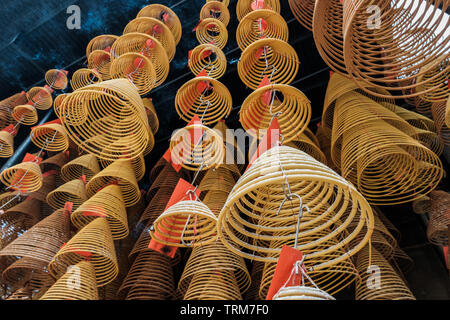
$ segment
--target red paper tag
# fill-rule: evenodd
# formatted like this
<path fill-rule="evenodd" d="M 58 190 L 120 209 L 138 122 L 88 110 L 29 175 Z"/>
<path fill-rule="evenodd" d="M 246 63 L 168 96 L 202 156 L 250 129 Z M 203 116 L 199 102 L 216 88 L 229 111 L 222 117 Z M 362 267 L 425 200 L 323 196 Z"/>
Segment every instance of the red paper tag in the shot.
<path fill-rule="evenodd" d="M 272 147 L 280 145 L 280 136 L 281 132 L 279 124 L 277 118 L 274 118 L 272 122 L 266 132 L 263 138 L 259 144 L 257 149 L 252 158 L 246 170 L 250 167 L 257 158 L 266 151 L 272 148 Z"/>
<path fill-rule="evenodd" d="M 447 269 L 450 269 L 450 265 L 448 260 L 449 258 L 448 248 L 449 248 L 448 246 L 444 246 L 443 249 L 445 259 L 446 263 Z"/>
<path fill-rule="evenodd" d="M 143 58 L 136 57 L 133 62 L 134 67 L 139 68 L 144 68 L 145 66 L 145 62 Z"/>
<path fill-rule="evenodd" d="M 110 185 L 118 185 L 119 181 L 117 179 L 115 180 L 114 180 L 108 183 L 104 186 L 98 189 L 97 192 L 99 192 L 103 189 Z"/>
<path fill-rule="evenodd" d="M 104 51 L 109 52 L 111 51 L 111 46 L 107 46 L 104 50 Z"/>
<path fill-rule="evenodd" d="M 263 8 L 264 4 L 264 0 L 256 0 L 252 2 L 251 5 L 252 10 L 264 9 Z"/>
<path fill-rule="evenodd" d="M 89 208 L 92 210 L 87 210 L 83 211 L 83 216 L 89 216 L 102 217 L 106 217 L 107 215 L 106 209 L 105 211 L 104 208 L 100 207 L 96 207 L 94 208 Z"/>
<path fill-rule="evenodd" d="M 197 89 L 198 93 L 202 93 L 207 89 L 211 88 L 211 83 L 208 81 L 199 81 L 197 84 Z"/>
<path fill-rule="evenodd" d="M 203 50 L 202 57 L 205 58 L 211 55 L 212 53 L 212 51 L 210 50 L 205 50 L 204 52 Z"/>
<path fill-rule="evenodd" d="M 37 160 L 37 164 L 40 164 L 42 160 L 42 158 L 36 156 L 29 153 L 26 153 L 22 161 L 22 163 L 25 162 L 33 162 Z"/>
<path fill-rule="evenodd" d="M 202 21 L 203 20 L 199 20 L 199 21 L 195 27 L 193 29 L 194 33 L 196 31 L 199 25 Z"/>
<path fill-rule="evenodd" d="M 64 211 L 69 213 L 70 216 L 72 214 L 73 206 L 73 202 L 66 202 L 64 206 Z"/>
<path fill-rule="evenodd" d="M 168 202 L 164 210 L 164 211 L 171 207 L 173 205 L 183 200 L 190 200 L 189 195 L 185 194 L 190 190 L 194 190 L 195 188 L 194 186 L 185 180 L 181 178 L 180 178 L 175 188 L 172 193 L 171 197 Z M 201 191 L 198 188 L 195 192 L 199 197 L 201 192 Z"/>
<path fill-rule="evenodd" d="M 172 162 L 171 156 L 171 152 L 169 147 L 163 156 L 164 159 L 169 163 L 170 163 L 176 172 L 179 172 L 182 166 L 180 164 L 176 164 Z"/>
<path fill-rule="evenodd" d="M 165 12 L 162 16 L 164 22 L 167 22 L 170 17 L 170 15 L 169 14 Z"/>
<path fill-rule="evenodd" d="M 3 129 L 1 130 L 4 131 L 8 132 L 12 135 L 15 136 L 17 133 L 18 132 L 16 127 L 12 124 L 9 125 Z"/>
<path fill-rule="evenodd" d="M 256 51 L 255 55 L 257 59 L 261 59 L 260 58 L 264 51 L 265 47 L 264 45 L 263 47 L 261 47 Z"/>
<path fill-rule="evenodd" d="M 266 30 L 268 25 L 266 21 L 264 19 L 260 18 L 258 20 L 258 30 L 260 31 L 264 31 Z"/>
<path fill-rule="evenodd" d="M 196 77 L 207 77 L 208 75 L 208 74 L 205 69 L 202 69 L 197 75 Z M 204 82 L 206 82 L 205 80 Z"/>
<path fill-rule="evenodd" d="M 85 186 L 86 184 L 86 176 L 84 173 L 80 178 L 82 181 Z"/>
<path fill-rule="evenodd" d="M 162 27 L 159 25 L 154 25 L 152 29 L 153 33 L 156 34 L 160 34 L 162 31 Z"/>
<path fill-rule="evenodd" d="M 155 44 L 153 40 L 151 39 L 147 39 L 145 43 L 146 47 L 150 48 L 154 48 L 155 46 Z"/>

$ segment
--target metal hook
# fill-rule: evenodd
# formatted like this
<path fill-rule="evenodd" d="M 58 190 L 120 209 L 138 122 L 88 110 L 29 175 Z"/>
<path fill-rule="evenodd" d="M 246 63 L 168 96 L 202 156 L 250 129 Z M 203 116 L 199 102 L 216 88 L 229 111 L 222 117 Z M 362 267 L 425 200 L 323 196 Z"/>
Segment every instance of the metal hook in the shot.
<path fill-rule="evenodd" d="M 183 238 L 187 228 L 191 215 L 189 215 L 187 219 L 186 223 L 184 227 L 181 235 L 180 238 L 181 243 L 185 246 L 190 247 L 191 247 L 194 241 L 193 239 L 189 244 L 185 242 Z"/>

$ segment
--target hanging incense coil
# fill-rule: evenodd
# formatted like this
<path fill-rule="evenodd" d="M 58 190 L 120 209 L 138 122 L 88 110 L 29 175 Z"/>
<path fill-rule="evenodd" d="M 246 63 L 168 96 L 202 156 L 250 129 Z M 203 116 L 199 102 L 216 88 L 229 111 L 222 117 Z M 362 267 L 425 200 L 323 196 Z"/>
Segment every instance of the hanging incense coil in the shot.
<path fill-rule="evenodd" d="M 208 43 L 213 44 L 222 49 L 225 47 L 228 40 L 228 32 L 225 25 L 220 21 L 216 19 L 212 18 L 207 18 L 200 21 L 195 30 L 197 39 L 200 44 L 206 44 Z"/>
<path fill-rule="evenodd" d="M 242 51 L 254 42 L 263 38 L 268 38 L 277 39 L 288 42 L 289 36 L 289 30 L 287 24 L 280 14 L 268 9 L 261 9 L 250 12 L 240 22 L 237 28 L 236 35 L 236 40 L 239 47 Z"/>
<path fill-rule="evenodd" d="M 25 104 L 27 105 L 21 105 L 14 107 L 14 108 L 11 115 L 16 121 L 24 125 L 31 125 L 35 124 L 38 120 L 38 116 L 37 113 L 36 108 L 31 105 Z"/>
<path fill-rule="evenodd" d="M 50 123 L 46 124 L 43 124 L 32 128 L 31 131 L 30 136 L 33 143 L 40 148 L 47 151 L 55 151 L 55 152 L 67 150 L 69 146 L 69 142 L 68 137 L 62 125 L 55 123 Z"/>
<path fill-rule="evenodd" d="M 450 128 L 450 96 L 449 99 L 447 101 L 446 105 L 445 118 L 445 122 L 446 126 Z"/>
<path fill-rule="evenodd" d="M 209 243 L 214 242 L 217 238 L 216 230 L 217 218 L 206 205 L 199 201 L 189 200 L 178 202 L 167 209 L 156 219 L 150 232 L 152 239 L 165 245 L 180 247 L 193 247 L 205 245 Z"/>
<path fill-rule="evenodd" d="M 151 99 L 147 98 L 142 98 L 143 102 L 148 118 L 149 125 L 151 129 L 153 134 L 156 134 L 159 129 L 159 121 L 155 108 Z"/>
<path fill-rule="evenodd" d="M 53 89 L 59 90 L 63 90 L 67 88 L 68 84 L 67 71 L 56 69 L 51 69 L 46 72 L 45 77 L 46 82 L 49 87 Z"/>
<path fill-rule="evenodd" d="M 159 4 L 152 4 L 142 8 L 136 17 L 146 17 L 155 18 L 161 20 L 171 31 L 174 37 L 176 44 L 178 44 L 181 38 L 182 32 L 182 28 L 181 23 L 177 15 L 169 8 L 163 5 Z"/>
<path fill-rule="evenodd" d="M 307 127 L 306 130 L 289 142 L 285 144 L 285 145 L 293 147 L 305 152 L 306 153 L 310 155 L 320 162 L 327 164 L 327 159 L 323 152 L 320 149 L 318 144 L 316 144 L 308 135 L 304 134 L 310 130 Z"/>
<path fill-rule="evenodd" d="M 158 86 L 164 82 L 168 75 L 169 71 L 169 60 L 166 51 L 160 42 L 156 38 L 144 33 L 133 32 L 122 35 L 114 44 L 111 50 L 113 61 L 126 53 L 138 53 L 143 55 L 148 58 L 153 66 L 156 73 L 156 81 L 154 86 Z"/>
<path fill-rule="evenodd" d="M 86 57 L 89 57 L 92 52 L 96 50 L 100 50 L 104 51 L 109 52 L 113 44 L 118 38 L 118 36 L 114 35 L 100 35 L 90 40 L 90 41 L 87 46 L 86 51 Z"/>
<path fill-rule="evenodd" d="M 195 115 L 199 116 L 204 124 L 208 125 L 216 122 L 230 114 L 232 106 L 232 97 L 227 87 L 217 80 L 207 76 L 199 76 L 185 83 L 177 92 L 175 99 L 175 105 L 177 113 L 184 121 L 189 122 Z"/>
<path fill-rule="evenodd" d="M 15 291 L 9 296 L 4 300 L 31 300 L 31 294 L 32 296 L 31 289 L 28 287 L 24 287 Z"/>
<path fill-rule="evenodd" d="M 432 104 L 432 116 L 437 130 L 436 130 L 443 144 L 448 145 L 450 145 L 450 128 L 445 124 L 445 120 L 446 106 L 445 102 L 439 102 L 441 103 L 436 103 Z"/>
<path fill-rule="evenodd" d="M 195 273 L 183 299 L 184 300 L 242 300 L 242 297 L 234 275 L 232 271 L 228 270 L 220 270 L 210 273 Z"/>
<path fill-rule="evenodd" d="M 22 220 L 26 229 L 30 228 L 34 225 L 41 220 L 41 202 L 38 200 L 28 196 L 25 200 L 6 210 L 4 208 L 4 214 L 0 215 L 1 219 L 8 219 L 7 216 L 9 216 Z"/>
<path fill-rule="evenodd" d="M 77 208 L 84 202 L 88 199 L 86 193 L 86 189 L 84 183 L 79 179 L 68 182 L 60 186 L 48 194 L 46 198 L 46 201 L 54 210 L 64 208 L 66 202 L 73 202 L 73 211 Z"/>
<path fill-rule="evenodd" d="M 223 207 L 227 199 L 229 192 L 219 191 L 213 190 L 215 191 L 211 191 L 207 192 L 202 201 L 214 214 L 218 218 L 219 214 Z M 216 184 L 216 188 L 218 187 L 220 183 L 218 181 Z"/>
<path fill-rule="evenodd" d="M 53 108 L 57 117 L 59 118 L 63 116 L 60 113 L 60 107 L 62 103 L 62 102 L 67 96 L 67 94 L 60 94 L 54 99 L 53 104 Z"/>
<path fill-rule="evenodd" d="M 264 9 L 271 10 L 277 13 L 280 13 L 280 4 L 279 0 L 266 0 L 262 1 L 254 0 L 240 0 L 237 2 L 236 9 L 236 14 L 239 21 L 240 21 L 248 14 L 254 10 L 260 9 Z"/>
<path fill-rule="evenodd" d="M 430 131 L 417 128 L 415 128 L 416 133 L 414 137 L 417 141 L 421 142 L 422 144 L 423 145 L 432 151 L 438 156 L 440 156 L 444 150 L 444 146 L 441 142 L 438 135 L 435 133 Z"/>
<path fill-rule="evenodd" d="M 0 194 L 0 207 L 5 211 L 19 203 L 22 200 L 18 191 L 8 191 Z"/>
<path fill-rule="evenodd" d="M 222 50 L 216 46 L 212 44 L 206 43 L 208 44 L 201 44 L 194 48 L 190 53 L 188 61 L 188 65 L 193 74 L 197 76 L 202 72 L 206 73 L 210 78 L 218 79 L 224 75 L 226 71 L 227 66 L 227 62 L 226 57 Z"/>
<path fill-rule="evenodd" d="M 67 162 L 69 158 L 69 154 L 66 150 L 66 152 L 60 152 L 44 160 L 40 163 L 41 171 L 46 172 L 52 170 L 60 171 L 60 170 Z M 72 180 L 74 179 L 69 179 Z"/>
<path fill-rule="evenodd" d="M 174 37 L 172 33 L 168 27 L 164 23 L 159 20 L 155 18 L 147 17 L 138 17 L 128 23 L 124 30 L 123 34 L 132 33 L 132 32 L 139 33 L 143 33 L 148 34 L 155 38 L 159 41 L 166 51 L 170 63 L 174 57 L 176 49 L 176 45 Z"/>
<path fill-rule="evenodd" d="M 100 75 L 102 80 L 110 80 L 111 78 L 110 74 L 111 60 L 111 53 L 105 50 L 94 50 L 89 54 L 88 59 L 88 68 L 94 70 L 96 70 Z"/>
<path fill-rule="evenodd" d="M 165 188 L 173 190 L 177 184 L 180 178 L 182 178 L 179 173 L 175 171 L 171 164 L 167 165 L 155 179 L 149 179 L 153 182 L 146 195 L 146 200 L 150 201 L 160 189 Z M 171 194 L 171 191 L 168 193 Z"/>
<path fill-rule="evenodd" d="M 427 227 L 427 237 L 430 242 L 437 245 L 443 246 L 447 246 L 449 243 L 449 239 L 450 217 L 449 213 L 450 203 L 450 194 L 444 191 L 439 190 L 435 190 L 430 193 L 430 198 L 429 221 Z"/>
<path fill-rule="evenodd" d="M 100 74 L 97 70 L 93 69 L 81 68 L 77 70 L 76 70 L 72 76 L 71 81 L 70 83 L 73 91 L 88 86 L 92 84 L 96 84 L 102 82 L 103 80 Z"/>
<path fill-rule="evenodd" d="M 108 221 L 113 240 L 117 240 L 125 238 L 128 236 L 129 232 L 127 220 L 127 213 L 124 204 L 120 188 L 116 185 L 109 185 L 102 189 L 78 207 L 71 215 L 71 220 L 74 226 L 80 229 L 91 222 L 92 220 L 103 217 Z"/>
<path fill-rule="evenodd" d="M 310 31 L 313 31 L 313 17 L 315 4 L 315 0 L 302 1 L 300 0 L 289 0 L 289 5 L 292 12 L 294 16 L 302 26 Z"/>
<path fill-rule="evenodd" d="M 220 21 L 226 26 L 227 26 L 230 20 L 230 14 L 226 4 L 220 1 L 207 1 L 203 7 L 201 8 L 200 15 L 200 20 L 211 18 L 216 19 Z"/>
<path fill-rule="evenodd" d="M 421 75 L 417 77 L 417 82 L 421 84 L 419 86 L 416 90 L 420 92 L 427 92 L 420 95 L 420 99 L 425 101 L 434 103 L 437 102 L 445 102 L 450 94 L 450 88 L 448 82 L 450 78 L 450 57 L 441 56 L 437 59 L 422 67 L 420 71 Z M 428 91 L 431 87 L 434 90 Z M 434 78 L 437 73 L 438 77 Z"/>
<path fill-rule="evenodd" d="M 2 130 L 15 122 L 11 115 L 11 112 L 14 107 L 18 105 L 22 105 L 27 103 L 28 102 L 26 93 L 23 91 L 20 93 L 15 94 L 10 97 L 0 101 L 0 130 Z"/>
<path fill-rule="evenodd" d="M 431 204 L 430 198 L 429 197 L 424 195 L 418 198 L 412 202 L 412 206 L 413 210 L 416 214 L 424 214 L 429 212 Z"/>
<path fill-rule="evenodd" d="M 137 181 L 139 181 L 144 177 L 146 168 L 145 167 L 145 160 L 143 155 L 142 154 L 137 157 L 131 160 L 130 161 L 134 171 L 136 178 Z M 101 166 L 104 168 L 108 167 L 112 162 L 113 161 L 109 161 L 100 159 Z"/>
<path fill-rule="evenodd" d="M 199 189 L 205 192 L 217 191 L 221 191 L 226 193 L 231 191 L 235 184 L 235 180 L 230 171 L 223 167 L 222 165 L 215 169 L 211 169 L 207 171 L 204 177 L 199 185 Z"/>
<path fill-rule="evenodd" d="M 260 139 L 265 135 L 274 117 L 276 117 L 280 126 L 280 133 L 283 137 L 283 141 L 287 143 L 295 138 L 299 134 L 303 132 L 309 123 L 311 116 L 311 106 L 309 100 L 301 91 L 294 87 L 280 84 L 271 84 L 260 88 L 251 93 L 242 104 L 240 112 L 240 121 L 243 127 L 250 135 L 258 137 Z"/>
<path fill-rule="evenodd" d="M 23 162 L 6 169 L 0 173 L 0 181 L 11 189 L 21 191 L 19 192 L 23 193 L 31 192 L 39 190 L 42 185 L 42 173 L 40 169 L 39 165 L 34 162 Z"/>
<path fill-rule="evenodd" d="M 175 186 L 171 187 L 161 187 L 155 194 L 150 201 L 148 205 L 145 209 L 140 218 L 138 224 L 144 227 L 148 225 L 153 224 L 154 220 L 164 211 L 175 187 Z"/>
<path fill-rule="evenodd" d="M 90 154 L 86 154 L 76 158 L 63 166 L 61 169 L 61 175 L 64 181 L 68 182 L 72 180 L 79 179 L 85 174 L 86 182 L 89 182 L 93 176 L 100 172 L 100 167 L 96 157 Z"/>
<path fill-rule="evenodd" d="M 84 260 L 89 260 L 95 269 L 95 276 L 98 288 L 111 282 L 117 277 L 118 271 L 118 264 L 111 232 L 107 220 L 103 218 L 99 218 L 94 220 L 82 229 L 63 246 L 53 258 L 49 265 L 49 272 L 54 276 L 64 274 L 69 266 L 74 265 Z"/>
<path fill-rule="evenodd" d="M 426 130 L 435 133 L 437 132 L 437 129 L 435 123 L 429 118 L 417 113 L 413 111 L 408 110 L 398 106 L 393 106 L 393 111 L 403 119 L 405 120 L 412 125 L 420 129 Z"/>
<path fill-rule="evenodd" d="M 299 67 L 299 61 L 296 51 L 286 42 L 276 39 L 261 39 L 254 42 L 244 50 L 238 63 L 238 73 L 241 80 L 245 85 L 253 90 L 257 89 L 264 77 L 267 77 L 271 83 L 282 84 L 288 84 L 292 82 L 297 74 Z"/>
<path fill-rule="evenodd" d="M 14 152 L 14 136 L 10 133 L 6 131 L 0 131 L 0 157 L 4 158 L 8 158 L 12 156 Z"/>
<path fill-rule="evenodd" d="M 86 188 L 88 196 L 91 197 L 102 188 L 112 183 L 116 183 L 121 189 L 124 202 L 126 207 L 130 207 L 139 202 L 141 194 L 131 162 L 126 160 L 114 162 L 94 176 L 87 184 Z"/>
<path fill-rule="evenodd" d="M 42 110 L 46 110 L 52 107 L 53 102 L 52 93 L 52 89 L 44 87 L 32 87 L 27 93 L 28 103 L 37 109 Z"/>
<path fill-rule="evenodd" d="M 34 192 L 30 193 L 30 196 L 37 199 L 42 202 L 45 203 L 47 194 L 53 190 L 54 190 L 56 183 L 56 179 L 57 171 L 55 174 L 51 174 L 51 172 L 44 175 L 43 173 L 42 187 L 38 190 Z"/>

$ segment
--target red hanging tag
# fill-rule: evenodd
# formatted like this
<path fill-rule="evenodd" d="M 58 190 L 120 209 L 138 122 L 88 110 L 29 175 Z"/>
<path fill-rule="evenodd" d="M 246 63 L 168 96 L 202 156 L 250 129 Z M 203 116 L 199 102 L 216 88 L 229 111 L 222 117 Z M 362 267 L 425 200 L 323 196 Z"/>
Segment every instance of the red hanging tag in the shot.
<path fill-rule="evenodd" d="M 84 185 L 86 186 L 86 176 L 84 173 L 83 176 L 82 174 L 80 178 Z"/>
<path fill-rule="evenodd" d="M 207 77 L 208 75 L 208 74 L 205 69 L 202 69 L 197 75 L 196 77 Z"/>
<path fill-rule="evenodd" d="M 103 189 L 110 185 L 118 185 L 119 181 L 116 179 L 117 180 L 112 180 L 112 181 L 108 183 L 104 186 L 98 189 L 97 192 L 99 192 Z"/>
<path fill-rule="evenodd" d="M 205 58 L 211 55 L 212 53 L 212 51 L 210 50 L 205 50 L 204 52 L 203 50 L 202 57 Z"/>
<path fill-rule="evenodd" d="M 257 50 L 255 54 L 256 58 L 256 59 L 260 59 L 260 58 L 264 51 L 265 47 L 264 45 L 263 47 L 261 47 Z"/>
<path fill-rule="evenodd" d="M 212 88 L 211 84 L 210 82 L 205 80 L 206 81 L 199 81 L 197 84 L 197 89 L 198 93 L 202 94 L 207 89 Z"/>
<path fill-rule="evenodd" d="M 16 127 L 12 124 L 9 125 L 3 129 L 1 130 L 4 131 L 8 132 L 13 136 L 15 136 L 17 133 L 18 132 Z"/>
<path fill-rule="evenodd" d="M 273 278 L 266 297 L 266 300 L 272 300 L 273 297 L 279 290 L 288 280 L 290 276 L 295 263 L 298 261 L 301 261 L 303 256 L 301 251 L 295 249 L 288 246 L 283 246 L 279 257 L 277 263 Z M 301 282 L 301 276 L 299 271 L 299 276 L 294 279 L 294 282 L 298 282 L 290 285 L 299 285 Z"/>
<path fill-rule="evenodd" d="M 160 34 L 162 32 L 162 28 L 161 26 L 156 24 L 156 25 L 153 26 L 152 31 L 155 34 Z"/>
<path fill-rule="evenodd" d="M 45 85 L 44 88 L 46 89 L 51 93 L 53 93 L 55 91 L 47 85 Z"/>
<path fill-rule="evenodd" d="M 251 5 L 252 10 L 254 10 L 263 9 L 264 5 L 264 0 L 256 0 L 252 2 Z"/>
<path fill-rule="evenodd" d="M 66 245 L 65 241 L 60 247 L 60 249 L 61 249 L 66 246 Z"/>
<path fill-rule="evenodd" d="M 153 40 L 151 39 L 147 39 L 145 43 L 145 46 L 148 48 L 154 48 L 155 46 L 155 44 Z"/>
<path fill-rule="evenodd" d="M 93 207 L 88 210 L 83 211 L 83 216 L 89 216 L 102 217 L 106 217 L 107 215 L 107 213 L 105 209 L 99 206 L 97 207 Z"/>
<path fill-rule="evenodd" d="M 109 53 L 110 51 L 111 53 L 111 46 L 108 46 L 103 50 Z"/>
<path fill-rule="evenodd" d="M 261 33 L 261 31 L 265 31 L 266 30 L 268 25 L 266 21 L 264 19 L 260 18 L 258 20 L 258 29 Z"/>
<path fill-rule="evenodd" d="M 66 202 L 64 206 L 64 211 L 70 215 L 72 214 L 73 206 L 73 202 Z"/>
<path fill-rule="evenodd" d="M 450 269 L 449 252 L 449 248 L 448 246 L 444 246 L 443 249 L 445 259 L 446 263 L 447 269 Z"/>
<path fill-rule="evenodd" d="M 193 28 L 193 32 L 195 32 L 202 21 L 203 20 L 199 20 L 199 21 L 195 27 Z"/>
<path fill-rule="evenodd" d="M 182 166 L 179 164 L 174 164 L 171 158 L 171 151 L 169 147 L 163 156 L 164 159 L 169 163 L 170 163 L 176 172 L 179 172 Z"/>
<path fill-rule="evenodd" d="M 42 158 L 41 158 L 29 153 L 26 153 L 22 161 L 22 163 L 25 162 L 35 162 L 37 159 L 37 164 L 40 164 L 42 160 Z"/>
<path fill-rule="evenodd" d="M 188 62 L 191 58 L 191 57 L 193 49 L 191 50 L 189 50 L 188 53 Z"/>
<path fill-rule="evenodd" d="M 164 22 L 167 22 L 170 17 L 170 16 L 166 11 L 162 16 Z"/>
<path fill-rule="evenodd" d="M 145 66 L 145 62 L 143 58 L 136 57 L 133 62 L 134 67 L 137 68 L 144 68 Z"/>
<path fill-rule="evenodd" d="M 329 73 L 329 77 L 331 78 L 334 73 L 334 71 L 330 70 Z"/>
<path fill-rule="evenodd" d="M 83 250 L 76 250 L 72 252 L 74 252 L 74 253 L 83 257 L 87 261 L 91 260 L 93 254 L 91 252 Z"/>
<path fill-rule="evenodd" d="M 265 134 L 258 146 L 256 152 L 254 153 L 252 158 L 246 170 L 250 167 L 257 158 L 266 151 L 270 149 L 275 146 L 279 146 L 281 144 L 280 141 L 280 137 L 281 131 L 277 118 L 274 118 L 272 121 Z"/>
<path fill-rule="evenodd" d="M 191 138 L 191 143 L 192 145 L 196 145 L 202 137 L 203 135 L 203 129 L 198 127 L 196 127 L 194 128 L 189 130 L 189 134 Z M 190 122 L 189 121 L 188 126 L 193 125 L 202 125 L 202 122 L 198 115 L 194 115 Z"/>

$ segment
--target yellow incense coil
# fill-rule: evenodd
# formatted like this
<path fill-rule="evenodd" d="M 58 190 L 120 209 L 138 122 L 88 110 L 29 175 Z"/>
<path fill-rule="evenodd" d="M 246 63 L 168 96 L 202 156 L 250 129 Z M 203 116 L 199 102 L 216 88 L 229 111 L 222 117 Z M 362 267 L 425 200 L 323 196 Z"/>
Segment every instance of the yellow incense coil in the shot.
<path fill-rule="evenodd" d="M 441 142 L 437 134 L 433 132 L 426 130 L 415 128 L 416 133 L 413 137 L 420 142 L 426 147 L 431 150 L 437 155 L 440 156 L 444 150 L 444 146 Z"/>
<path fill-rule="evenodd" d="M 12 156 L 14 152 L 14 138 L 12 134 L 6 131 L 0 131 L 0 157 L 4 158 L 8 158 Z"/>
<path fill-rule="evenodd" d="M 142 98 L 143 102 L 148 118 L 149 125 L 151 129 L 153 134 L 156 134 L 159 129 L 159 120 L 157 115 L 156 110 L 151 99 L 147 98 Z"/>
<path fill-rule="evenodd" d="M 207 193 L 213 191 L 220 191 L 226 193 L 231 191 L 235 184 L 235 180 L 233 176 L 230 171 L 223 166 L 219 166 L 218 168 L 214 169 L 209 169 L 201 181 L 199 185 L 199 189 Z"/>
<path fill-rule="evenodd" d="M 427 237 L 430 242 L 437 245 L 443 246 L 447 246 L 449 242 L 449 238 L 450 218 L 448 213 L 450 202 L 450 194 L 444 191 L 440 190 L 430 192 L 430 206 L 428 211 L 429 215 L 429 221 L 427 227 Z"/>
<path fill-rule="evenodd" d="M 218 270 L 210 273 L 197 273 L 194 275 L 185 295 L 184 294 L 183 300 L 243 300 L 233 272 L 229 270 Z"/>
<path fill-rule="evenodd" d="M 86 49 L 86 57 L 89 57 L 92 52 L 96 50 L 104 50 L 109 51 L 111 48 L 113 44 L 118 38 L 118 36 L 114 35 L 100 35 L 90 40 Z"/>
<path fill-rule="evenodd" d="M 0 194 L 0 205 L 4 211 L 14 206 L 20 202 L 21 200 L 19 196 L 17 195 L 19 194 L 18 191 L 8 191 Z"/>
<path fill-rule="evenodd" d="M 213 124 L 222 119 L 230 114 L 232 106 L 232 97 L 227 87 L 217 80 L 206 76 L 199 76 L 185 83 L 182 87 L 178 89 L 175 99 L 175 106 L 178 114 L 184 121 L 189 122 L 195 115 L 199 116 L 202 121 L 205 125 Z"/>
<path fill-rule="evenodd" d="M 59 278 L 53 286 L 48 289 L 48 291 L 38 300 L 98 300 L 98 293 L 95 274 L 95 270 L 92 264 L 86 261 L 81 261 L 75 265 L 69 267 L 66 273 Z"/>
<path fill-rule="evenodd" d="M 27 92 L 28 104 L 29 104 L 40 110 L 46 110 L 52 107 L 53 101 L 52 95 L 49 89 L 44 87 L 34 87 Z"/>
<path fill-rule="evenodd" d="M 14 107 L 20 105 L 26 104 L 28 101 L 27 95 L 24 91 L 20 92 L 0 101 L 0 128 L 4 128 L 11 124 L 14 124 L 14 120 L 11 115 L 11 112 Z"/>
<path fill-rule="evenodd" d="M 21 105 L 14 107 L 12 114 L 11 114 L 14 119 L 18 122 L 25 125 L 31 125 L 35 124 L 38 120 L 38 116 L 37 113 L 36 108 L 31 105 L 26 104 L 28 105 Z"/>
<path fill-rule="evenodd" d="M 436 131 L 444 145 L 450 145 L 450 128 L 445 124 L 446 108 L 446 103 L 444 102 L 440 102 L 438 103 L 433 103 L 432 106 L 432 116 L 436 127 Z"/>
<path fill-rule="evenodd" d="M 207 18 L 200 21 L 196 28 L 196 36 L 199 43 L 202 44 L 210 43 L 215 45 L 221 49 L 224 48 L 228 40 L 228 32 L 225 25 L 220 21 L 216 19 L 212 18 Z"/>
<path fill-rule="evenodd" d="M 76 71 L 75 71 L 73 75 L 70 83 L 73 91 L 87 86 L 92 84 L 96 84 L 102 82 L 103 79 L 98 71 L 94 69 L 81 68 Z"/>
<path fill-rule="evenodd" d="M 408 110 L 398 106 L 393 106 L 393 111 L 403 119 L 415 127 L 432 132 L 437 133 L 437 128 L 434 122 L 434 121 L 427 117 L 417 113 L 413 111 Z"/>
<path fill-rule="evenodd" d="M 310 31 L 312 31 L 313 17 L 315 4 L 315 0 L 309 0 L 305 1 L 297 0 L 289 0 L 289 5 L 292 12 L 295 17 L 301 25 Z"/>
<path fill-rule="evenodd" d="M 420 95 L 420 99 L 429 102 L 445 102 L 450 94 L 450 87 L 448 83 L 450 76 L 450 57 L 441 56 L 427 65 L 423 66 L 420 71 L 421 75 L 417 77 L 416 81 L 420 84 L 416 90 L 424 93 Z M 429 91 L 430 87 L 433 90 Z"/>
<path fill-rule="evenodd" d="M 156 72 L 151 61 L 144 55 L 137 53 L 126 53 L 113 60 L 110 69 L 110 74 L 112 79 L 124 78 L 129 80 L 137 89 L 140 95 L 145 95 L 156 86 Z"/>
<path fill-rule="evenodd" d="M 254 10 L 259 9 L 266 9 L 271 10 L 277 13 L 280 13 L 280 1 L 278 0 L 263 0 L 265 1 L 257 0 L 238 0 L 236 8 L 236 11 L 237 17 L 239 21 L 243 19 L 246 15 Z"/>
<path fill-rule="evenodd" d="M 200 20 L 211 18 L 217 19 L 222 22 L 225 26 L 227 26 L 230 20 L 230 14 L 226 4 L 220 1 L 207 1 L 203 7 L 201 8 L 200 15 Z"/>
<path fill-rule="evenodd" d="M 188 65 L 193 74 L 196 75 L 203 71 L 211 78 L 218 79 L 225 74 L 227 66 L 227 62 L 226 57 L 222 50 L 216 46 L 212 44 L 200 44 L 191 51 L 190 56 L 188 61 Z"/>
<path fill-rule="evenodd" d="M 181 23 L 177 15 L 169 8 L 163 5 L 159 4 L 152 4 L 145 7 L 139 11 L 137 17 L 146 17 L 155 18 L 161 20 L 171 31 L 174 37 L 176 44 L 178 44 L 181 38 L 182 32 L 182 28 Z"/>
<path fill-rule="evenodd" d="M 244 17 L 239 24 L 236 33 L 236 40 L 240 49 L 243 50 L 254 42 L 263 38 L 269 38 L 278 39 L 287 42 L 289 38 L 289 32 L 287 24 L 280 14 L 268 9 L 260 9 L 251 12 Z"/>
<path fill-rule="evenodd" d="M 42 173 L 40 169 L 39 165 L 34 162 L 23 162 L 18 164 L 4 170 L 0 174 L 0 181 L 7 186 L 14 190 L 20 191 L 21 193 L 32 192 L 36 191 L 40 189 L 42 185 Z"/>
<path fill-rule="evenodd" d="M 68 149 L 69 145 L 69 140 L 67 135 L 62 125 L 54 123 L 48 123 L 50 124 L 45 124 L 34 127 L 31 130 L 30 136 L 33 143 L 40 148 L 44 150 L 51 151 L 64 151 Z"/>
<path fill-rule="evenodd" d="M 53 69 L 46 71 L 45 78 L 46 82 L 49 87 L 53 89 L 59 90 L 63 90 L 67 88 L 68 84 L 67 72 L 63 70 Z"/>
<path fill-rule="evenodd" d="M 73 211 L 77 208 L 84 202 L 88 199 L 86 193 L 86 189 L 84 184 L 80 179 L 70 181 L 60 186 L 48 194 L 46 198 L 46 201 L 54 210 L 64 208 L 66 202 L 73 202 Z"/>
<path fill-rule="evenodd" d="M 89 182 L 93 176 L 100 172 L 100 167 L 96 158 L 96 157 L 90 154 L 86 154 L 76 158 L 64 165 L 61 169 L 61 176 L 64 181 L 68 182 L 72 180 L 79 179 L 84 175 L 85 175 L 86 182 Z"/>
<path fill-rule="evenodd" d="M 60 94 L 55 98 L 53 102 L 53 107 L 56 115 L 59 119 L 61 116 L 60 111 L 60 107 L 62 103 L 62 102 L 67 96 L 67 94 Z"/>
<path fill-rule="evenodd" d="M 89 54 L 88 59 L 88 68 L 97 71 L 100 75 L 102 80 L 110 80 L 111 78 L 110 74 L 111 60 L 111 53 L 107 51 L 103 50 L 94 50 Z"/>
<path fill-rule="evenodd" d="M 130 161 L 134 171 L 136 178 L 137 181 L 139 181 L 144 177 L 146 168 L 145 165 L 145 160 L 143 155 L 142 154 L 137 157 L 131 160 Z M 109 166 L 112 162 L 113 161 L 104 160 L 100 159 L 100 162 L 103 168 L 105 168 Z"/>
<path fill-rule="evenodd" d="M 286 42 L 276 39 L 261 39 L 254 42 L 244 50 L 238 63 L 238 73 L 240 78 L 248 88 L 256 90 L 266 75 L 271 83 L 282 84 L 288 84 L 292 82 L 297 74 L 299 67 L 299 61 L 296 51 Z"/>

